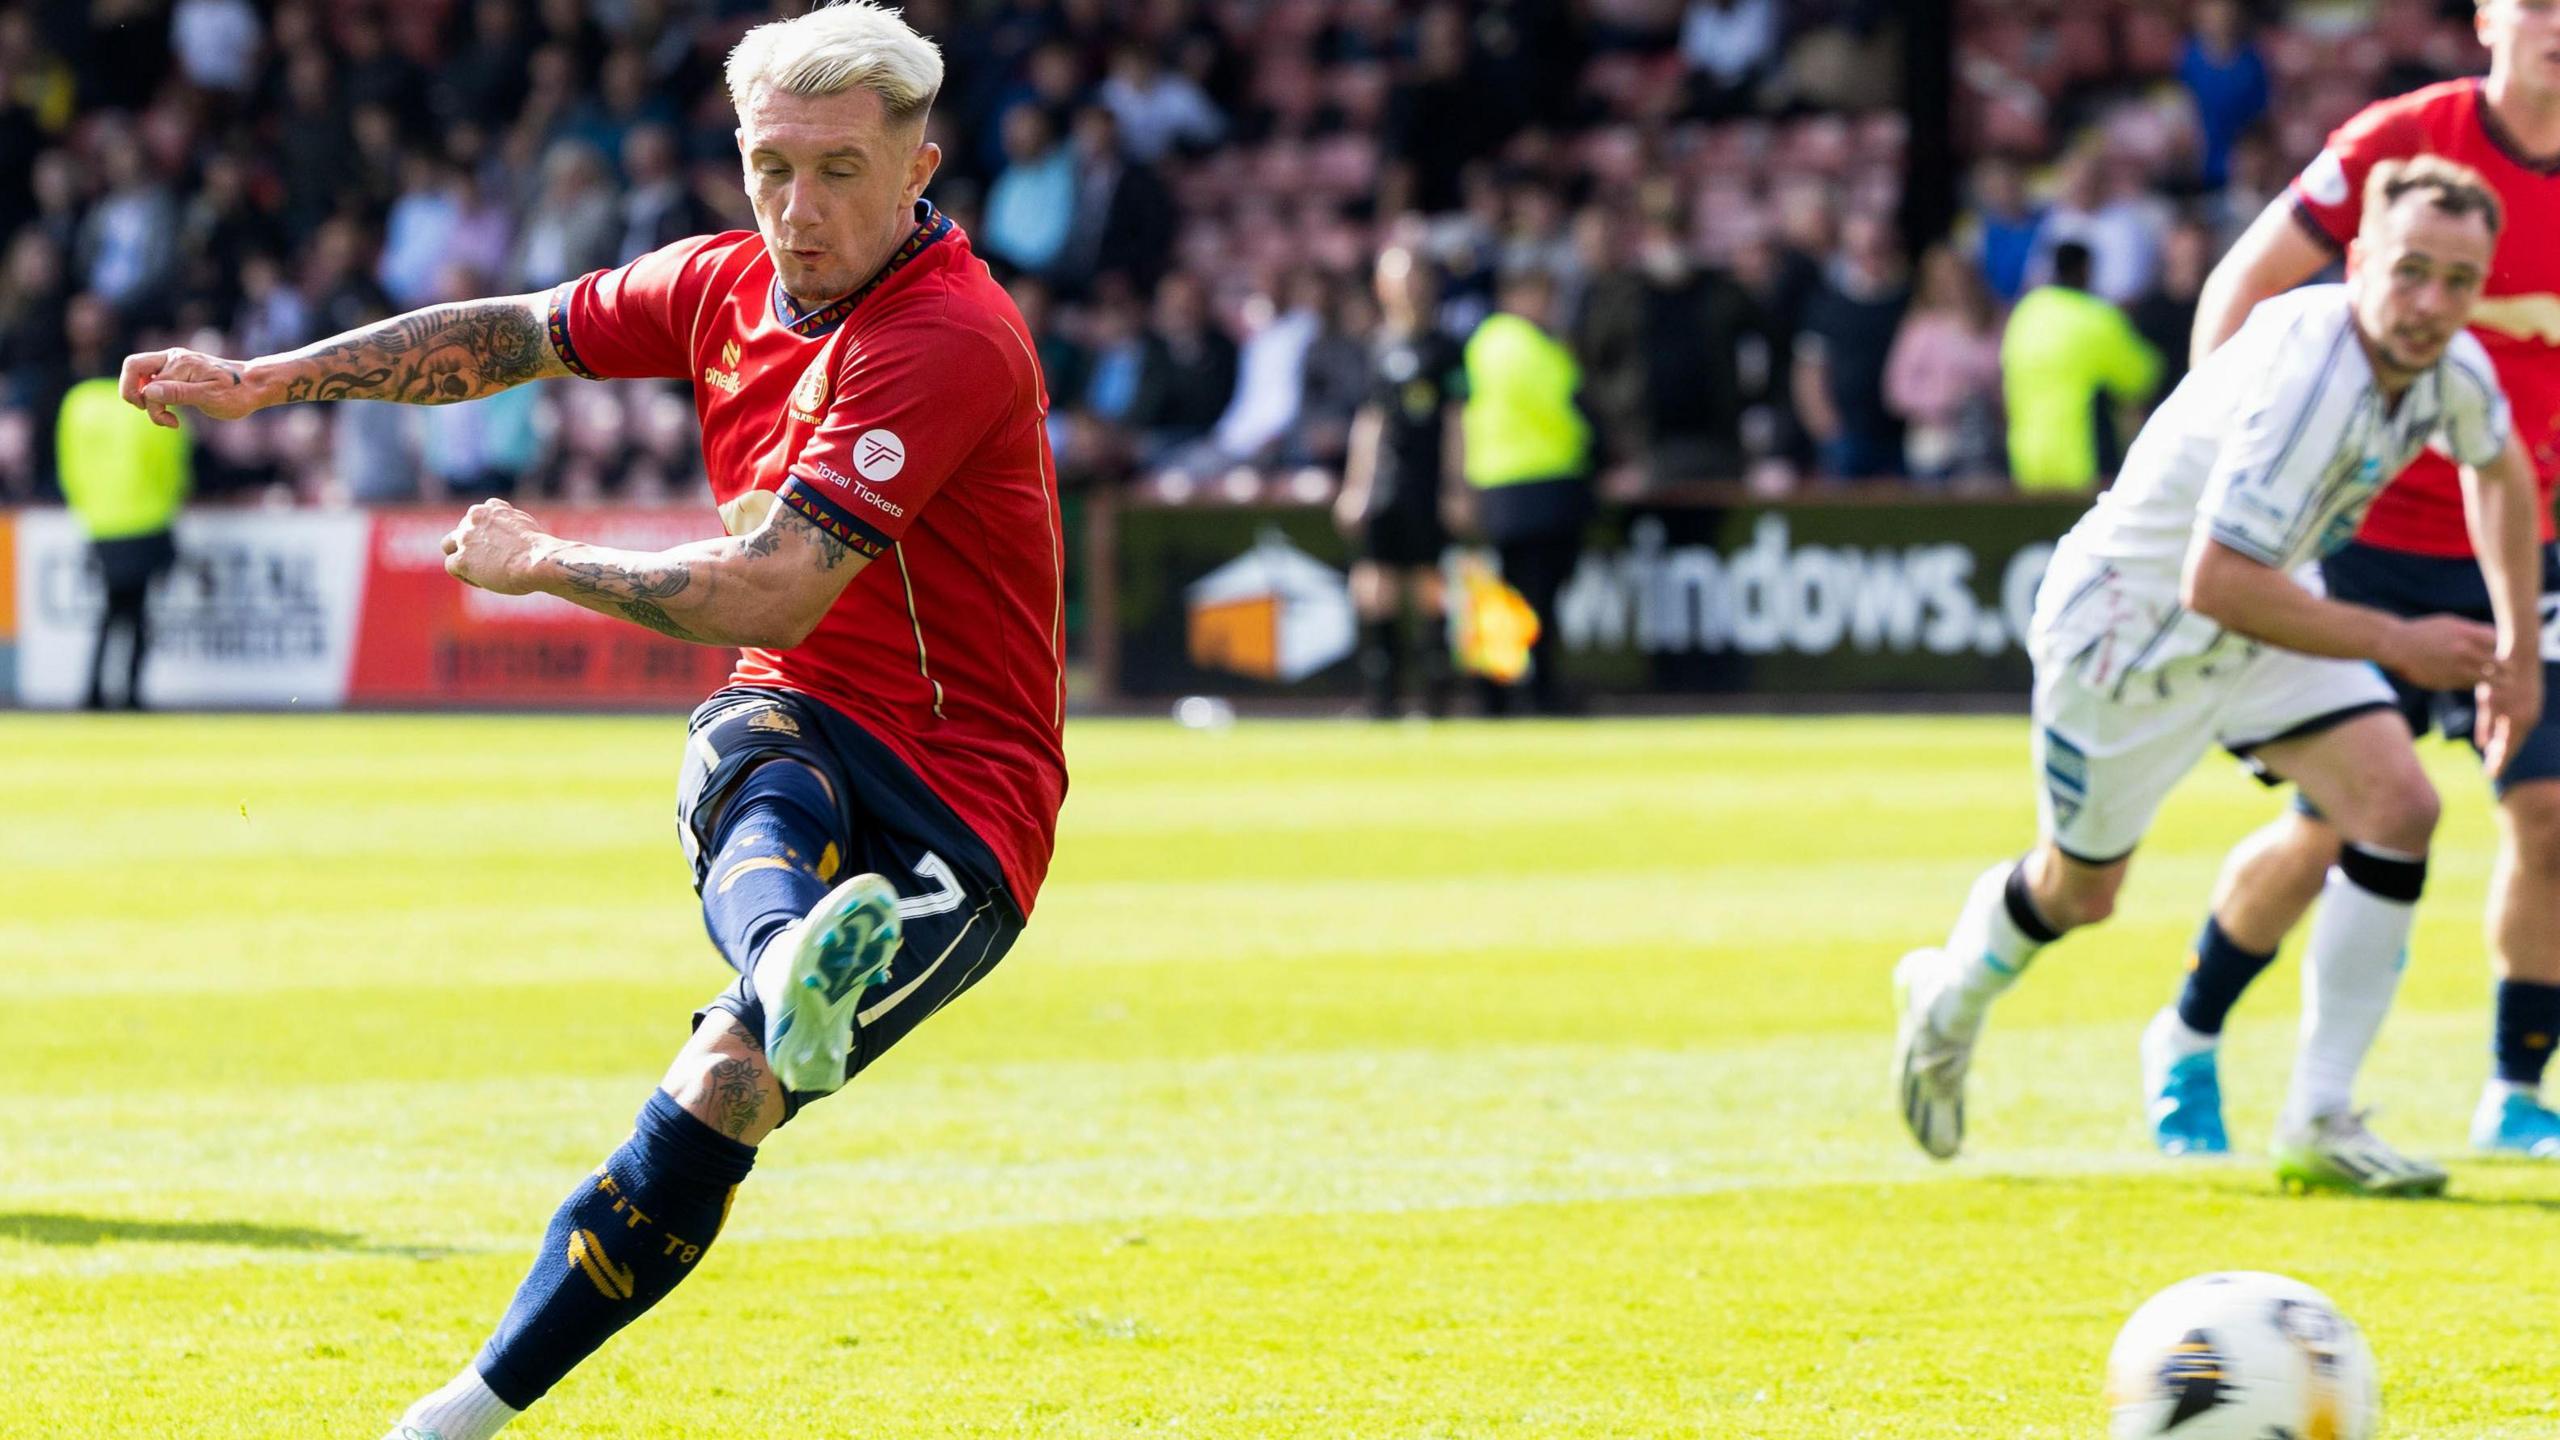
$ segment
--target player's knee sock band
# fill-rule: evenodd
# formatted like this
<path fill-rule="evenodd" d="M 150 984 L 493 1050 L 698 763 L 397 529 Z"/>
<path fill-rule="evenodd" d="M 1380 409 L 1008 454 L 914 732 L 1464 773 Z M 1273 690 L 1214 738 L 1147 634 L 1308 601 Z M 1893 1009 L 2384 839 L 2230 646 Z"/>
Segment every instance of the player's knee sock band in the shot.
<path fill-rule="evenodd" d="M 756 1149 L 715 1132 L 662 1092 L 653 1092 L 638 1114 L 633 1135 L 573 1192 L 556 1213 L 528 1276 L 475 1364 L 490 1390 L 513 1409 L 526 1409 L 614 1333 L 653 1305 L 693 1270 L 724 1222 L 730 1198 L 753 1164 Z"/>
<path fill-rule="evenodd" d="M 2045 918 L 2035 903 L 2027 878 L 2025 861 L 2021 860 L 2011 870 L 2003 889 L 2003 903 L 2010 921 L 2024 937 L 2038 945 L 2051 944 L 2060 938 L 2061 931 Z"/>
<path fill-rule="evenodd" d="M 763 764 L 740 781 L 719 822 L 714 856 L 705 876 L 701 895 L 706 929 L 730 965 L 749 975 L 765 944 L 779 931 L 804 917 L 838 877 L 843 859 L 835 837 L 841 825 L 834 799 L 816 774 L 798 763 L 776 762 Z"/>
<path fill-rule="evenodd" d="M 2427 871 L 2427 859 L 2422 855 L 2412 857 L 2374 849 L 2359 844 L 2348 844 L 2342 848 L 2338 866 L 2348 880 L 2372 894 L 2404 904 L 2414 904 L 2422 893 Z"/>

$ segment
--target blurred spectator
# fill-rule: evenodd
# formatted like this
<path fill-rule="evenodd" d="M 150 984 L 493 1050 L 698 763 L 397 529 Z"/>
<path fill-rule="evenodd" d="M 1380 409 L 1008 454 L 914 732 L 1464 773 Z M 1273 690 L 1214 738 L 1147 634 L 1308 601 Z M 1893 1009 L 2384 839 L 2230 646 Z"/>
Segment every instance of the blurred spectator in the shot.
<path fill-rule="evenodd" d="M 1378 324 L 1377 309 L 1366 287 L 1336 284 L 1326 279 L 1327 305 L 1322 328 L 1309 348 L 1304 363 L 1299 417 L 1287 439 L 1281 458 L 1288 464 L 1339 467 L 1345 460 L 1351 421 L 1371 390 L 1372 347 Z"/>
<path fill-rule="evenodd" d="M 227 149 L 206 159 L 198 191 L 187 201 L 178 237 L 183 303 L 200 312 L 189 319 L 221 324 L 237 309 L 241 293 L 240 271 L 250 253 L 278 251 L 286 242 L 281 229 L 251 196 L 249 166 Z"/>
<path fill-rule="evenodd" d="M 2267 67 L 2250 32 L 2249 21 L 2238 0 L 2199 0 L 2193 14 L 2193 28 L 2179 59 L 2178 78 L 2194 102 L 2202 135 L 2201 184 L 2208 189 L 2218 187 L 2228 179 L 2230 152 L 2237 139 L 2264 115 L 2272 101 Z"/>
<path fill-rule="evenodd" d="M 1501 105 L 1470 66 L 1466 19 L 1460 7 L 1443 3 L 1425 10 L 1415 28 L 1414 57 L 1390 95 L 1382 150 L 1391 160 L 1378 205 L 1382 213 L 1438 213 L 1452 209 L 1460 202 L 1459 177 L 1470 161 L 1492 152 L 1508 135 Z"/>
<path fill-rule="evenodd" d="M 374 7 L 363 5 L 336 6 L 336 30 L 342 51 L 335 64 L 349 112 L 376 105 L 390 112 L 400 133 L 417 133 L 428 121 L 426 73 L 393 45 Z"/>
<path fill-rule="evenodd" d="M 376 279 L 400 309 L 417 308 L 435 289 L 439 271 L 450 262 L 454 239 L 461 225 L 466 200 L 463 176 L 445 159 L 421 150 L 407 156 L 404 190 L 390 207 Z"/>
<path fill-rule="evenodd" d="M 1382 316 L 1371 362 L 1364 367 L 1369 389 L 1353 423 L 1333 518 L 1358 551 L 1349 576 L 1353 602 L 1361 623 L 1359 664 L 1370 714 L 1382 719 L 1398 713 L 1408 650 L 1406 610 L 1412 611 L 1424 706 L 1433 716 L 1447 713 L 1451 697 L 1450 653 L 1444 634 L 1445 599 L 1439 567 L 1449 541 L 1443 518 L 1464 384 L 1461 349 L 1433 326 L 1435 279 L 1426 261 L 1409 249 L 1390 247 L 1378 260 L 1375 283 Z"/>
<path fill-rule="evenodd" d="M 447 122 L 478 121 L 507 113 L 528 88 L 530 47 L 519 22 L 518 0 L 478 0 L 472 9 L 472 35 L 461 51 L 438 71 L 431 93 L 435 110 Z"/>
<path fill-rule="evenodd" d="M 1690 0 L 1682 20 L 1679 41 L 1680 54 L 1689 74 L 1689 116 L 1717 121 L 1754 111 L 1757 89 L 1774 67 L 1777 56 L 1779 21 L 1775 0 Z"/>
<path fill-rule="evenodd" d="M 121 125 L 104 129 L 98 139 L 99 159 L 108 186 L 82 225 L 77 259 L 84 285 L 128 315 L 149 315 L 162 308 L 176 263 L 177 213 L 173 198 L 154 173 L 139 141 Z"/>
<path fill-rule="evenodd" d="M 30 183 L 37 211 L 24 227 L 39 232 L 67 258 L 78 248 L 82 229 L 83 186 L 78 166 L 67 150 L 53 149 L 38 155 Z"/>
<path fill-rule="evenodd" d="M 1206 289 L 1197 277 L 1179 270 L 1166 276 L 1156 293 L 1153 322 L 1125 420 L 1139 435 L 1140 462 L 1155 465 L 1180 448 L 1204 438 L 1223 416 L 1237 389 L 1238 353 L 1234 342 L 1213 323 Z"/>
<path fill-rule="evenodd" d="M 1150 45 L 1135 43 L 1122 46 L 1115 55 L 1109 76 L 1099 88 L 1096 98 L 1113 112 L 1119 123 L 1122 147 L 1131 158 L 1143 162 L 1158 162 L 1178 148 L 1204 148 L 1215 143 L 1225 130 L 1225 119 L 1189 75 L 1162 67 Z"/>
<path fill-rule="evenodd" d="M 2283 193 L 2292 177 L 2271 131 L 2262 125 L 2240 136 L 2230 158 L 2228 182 L 2204 198 L 2200 210 L 2211 230 L 2216 254 L 2226 252 L 2274 199 Z"/>
<path fill-rule="evenodd" d="M 2095 146 L 2084 146 L 2063 160 L 2059 193 L 2037 236 L 2037 251 L 2027 270 L 2030 286 L 2051 283 L 2055 247 L 2076 242 L 2090 254 L 2092 267 L 2090 290 L 2114 304 L 2128 303 L 2150 287 L 2166 222 L 2163 205 L 2152 196 L 2139 165 L 2124 157 L 2110 157 Z"/>
<path fill-rule="evenodd" d="M 1538 181 L 1524 180 L 1509 187 L 1506 197 L 1505 227 L 1499 240 L 1497 266 L 1502 273 L 1531 268 L 1545 270 L 1557 283 L 1559 297 L 1577 296 L 1581 287 L 1581 257 L 1573 237 L 1568 231 L 1561 199 L 1553 187 Z M 1571 304 L 1559 304 L 1558 315 L 1572 314 Z"/>
<path fill-rule="evenodd" d="M 256 10 L 245 0 L 178 0 L 171 17 L 171 39 L 182 74 L 196 87 L 236 97 L 246 96 L 255 88 L 263 29 Z"/>
<path fill-rule="evenodd" d="M 1052 114 L 1037 104 L 1021 104 L 1008 111 L 1003 120 L 1006 164 L 988 192 L 983 225 L 986 251 L 1022 271 L 1047 274 L 1065 246 L 1076 217 L 1077 164 L 1073 148 L 1060 140 Z"/>
<path fill-rule="evenodd" d="M 469 502 L 484 498 L 516 496 L 541 447 L 536 419 L 540 396 L 536 387 L 521 385 L 458 404 L 416 407 L 382 407 L 407 420 L 420 449 L 419 490 L 428 500 Z M 427 303 L 459 302 L 486 296 L 494 289 L 491 276 L 454 264 L 439 271 Z M 414 499 L 400 483 L 406 476 L 367 472 L 344 475 L 350 497 L 362 503 Z"/>
<path fill-rule="evenodd" d="M 1528 271 L 1506 278 L 1498 295 L 1499 310 L 1480 325 L 1464 346 L 1463 475 L 1468 484 L 1475 527 L 1498 551 L 1503 577 L 1525 600 L 1540 621 L 1527 682 L 1531 703 L 1542 714 L 1562 714 L 1571 708 L 1563 677 L 1556 600 L 1580 556 L 1583 530 L 1593 511 L 1590 429 L 1575 399 L 1582 377 L 1569 348 L 1554 334 L 1553 280 L 1540 271 Z M 1506 689 L 1487 685 L 1484 696 L 1489 713 L 1507 712 L 1513 697 Z"/>
<path fill-rule="evenodd" d="M 541 290 L 615 262 L 621 229 L 610 178 L 601 156 L 587 142 L 565 138 L 550 145 L 543 155 L 540 197 L 532 207 L 510 258 L 508 283 L 519 291 Z"/>
<path fill-rule="evenodd" d="M 327 53 L 316 48 L 292 52 L 285 65 L 286 100 L 277 128 L 280 161 L 285 191 L 285 223 L 296 240 L 306 237 L 339 208 L 339 197 L 357 183 L 355 146 L 338 95 Z"/>
<path fill-rule="evenodd" d="M 624 264 L 647 252 L 692 236 L 713 232 L 722 227 L 698 205 L 681 168 L 675 130 L 664 124 L 644 124 L 628 130 L 623 143 L 623 168 L 629 182 L 620 202 L 622 229 L 615 259 Z"/>
<path fill-rule="evenodd" d="M 2067 241 L 2054 251 L 2054 280 L 2023 297 L 2009 318 L 2001 350 L 2011 477 L 2025 491 L 2082 491 L 2095 485 L 2102 471 L 2098 405 L 2110 398 L 2120 409 L 2137 405 L 2154 391 L 2160 361 L 2120 309 L 2088 291 L 2093 260 L 2084 246 Z M 2114 433 L 2131 434 L 2135 428 L 2128 415 Z"/>
<path fill-rule="evenodd" d="M 2199 295 L 2217 254 L 2211 233 L 2200 222 L 2183 218 L 2167 234 L 2160 274 L 2154 286 L 2127 310 L 2137 330 L 2161 361 L 2161 371 L 2151 402 L 2155 404 L 2185 378 Z"/>
<path fill-rule="evenodd" d="M 334 406 L 330 469 L 342 493 L 371 503 L 414 498 L 417 490 L 416 463 L 404 407 L 390 403 L 345 401 Z M 312 304 L 309 322 L 319 335 L 332 335 L 378 323 L 393 314 L 393 305 L 365 263 L 366 235 L 355 220 L 342 218 L 329 221 L 315 236 L 309 263 Z"/>
<path fill-rule="evenodd" d="M 282 266 L 272 253 L 253 252 L 243 260 L 241 271 L 242 300 L 231 327 L 240 351 L 251 355 L 270 355 L 298 348 L 312 336 L 309 306 L 299 291 L 285 280 Z"/>
<path fill-rule="evenodd" d="M 1611 454 L 1637 462 L 1651 485 L 1739 477 L 1745 465 L 1741 425 L 1745 405 L 1737 367 L 1756 306 L 1729 275 L 1697 265 L 1673 219 L 1656 217 L 1643 225 L 1634 262 L 1593 279 L 1575 345 L 1586 369 L 1585 399 Z"/>
<path fill-rule="evenodd" d="M 1280 284 L 1250 296 L 1244 308 L 1245 338 L 1238 352 L 1237 377 L 1232 397 L 1211 433 L 1209 454 L 1194 457 L 1194 466 L 1269 462 L 1298 419 L 1304 395 L 1306 359 L 1322 327 L 1329 299 L 1325 282 L 1319 273 L 1302 270 L 1288 277 Z"/>
<path fill-rule="evenodd" d="M 2046 211 L 2029 199 L 2019 163 L 2005 156 L 1990 156 L 1977 163 L 1973 171 L 1971 207 L 1967 217 L 1967 245 L 1993 296 L 2003 305 L 2012 304 L 2025 291 L 2028 266 L 2037 246 Z"/>
<path fill-rule="evenodd" d="M 1853 480 L 1897 476 L 1903 466 L 1901 422 L 1884 400 L 1884 369 L 1908 301 L 1903 261 L 1886 219 L 1856 214 L 1843 223 L 1841 245 L 1820 289 L 1808 304 L 1795 348 L 1794 396 L 1797 415 L 1816 444 L 1821 470 L 1834 479 Z"/>
<path fill-rule="evenodd" d="M 2000 429 L 2001 329 L 1995 308 L 1980 275 L 1948 245 L 1931 246 L 1921 260 L 1917 290 L 1888 356 L 1885 386 L 1887 403 L 1905 422 L 1905 461 L 1911 478 L 1929 483 L 1996 474 L 2002 469 Z"/>
<path fill-rule="evenodd" d="M 1053 397 L 1064 393 L 1075 402 L 1073 443 L 1061 448 L 1061 464 L 1089 474 L 1125 465 L 1133 458 L 1154 338 L 1144 325 L 1138 304 L 1125 288 L 1114 285 L 1098 297 L 1093 309 L 1085 382 L 1080 391 L 1053 391 Z"/>
<path fill-rule="evenodd" d="M 103 297 L 83 294 L 69 303 L 67 327 L 77 381 L 63 398 L 56 430 L 57 465 L 65 498 L 90 541 L 105 595 L 85 703 L 89 710 L 107 709 L 110 644 L 119 633 L 127 637 L 120 706 L 143 709 L 141 678 L 149 646 L 147 603 L 151 586 L 173 566 L 177 555 L 171 531 L 189 483 L 187 431 L 160 426 L 119 396 L 117 376 L 122 350 L 113 309 Z"/>
<path fill-rule="evenodd" d="M 664 98 L 652 93 L 647 56 L 636 48 L 624 46 L 615 48 L 603 61 L 599 74 L 599 92 L 574 106 L 558 132 L 561 137 L 581 140 L 611 166 L 624 154 L 626 138 L 639 127 L 672 125 L 677 116 Z"/>
<path fill-rule="evenodd" d="M 41 230 L 29 226 L 18 231 L 0 268 L 0 409 L 13 409 L 27 417 L 26 475 L 13 500 L 51 499 L 56 493 L 54 428 L 62 400 L 72 381 L 66 321 L 68 291 L 61 252 Z"/>
<path fill-rule="evenodd" d="M 1177 220 L 1173 198 L 1155 167 L 1125 159 L 1118 140 L 1118 120 L 1107 106 L 1091 105 L 1077 109 L 1071 131 L 1076 164 L 1073 223 L 1051 270 L 1059 285 L 1071 297 L 1082 298 L 1101 275 L 1116 272 L 1141 292 L 1151 291 L 1162 277 L 1173 246 Z"/>

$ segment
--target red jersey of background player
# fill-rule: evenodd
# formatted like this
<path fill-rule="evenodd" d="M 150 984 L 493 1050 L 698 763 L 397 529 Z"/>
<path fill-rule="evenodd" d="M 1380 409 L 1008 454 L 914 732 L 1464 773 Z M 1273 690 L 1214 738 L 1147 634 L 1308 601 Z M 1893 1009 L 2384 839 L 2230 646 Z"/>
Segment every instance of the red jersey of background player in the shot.
<path fill-rule="evenodd" d="M 2489 181 L 2504 207 L 2503 237 L 2470 324 L 2490 356 L 2512 407 L 2516 436 L 2527 451 L 2540 485 L 2541 538 L 2553 539 L 2552 491 L 2560 469 L 2560 250 L 2548 238 L 2560 234 L 2560 156 L 2541 163 L 2523 155 L 2491 111 L 2478 78 L 2438 84 L 2368 106 L 2336 131 L 2323 152 L 2290 187 L 2296 216 L 2319 241 L 2341 251 L 2360 225 L 2365 178 L 2378 161 L 2430 153 L 2470 165 Z M 2429 450 L 2378 496 L 2357 539 L 2390 550 L 2449 557 L 2471 555 L 2456 470 L 2451 461 Z"/>
<path fill-rule="evenodd" d="M 558 287 L 550 305 L 550 339 L 567 367 L 586 378 L 688 378 L 694 389 L 710 485 L 729 533 L 753 531 L 780 502 L 871 559 L 804 643 L 789 650 L 744 649 L 733 681 L 804 692 L 843 712 L 897 755 L 992 851 L 1026 916 L 1047 867 L 1066 781 L 1063 753 L 1063 541 L 1042 378 L 1021 316 L 955 225 L 920 201 L 916 232 L 864 289 L 803 314 L 781 290 L 760 235 L 746 231 L 686 240 Z"/>

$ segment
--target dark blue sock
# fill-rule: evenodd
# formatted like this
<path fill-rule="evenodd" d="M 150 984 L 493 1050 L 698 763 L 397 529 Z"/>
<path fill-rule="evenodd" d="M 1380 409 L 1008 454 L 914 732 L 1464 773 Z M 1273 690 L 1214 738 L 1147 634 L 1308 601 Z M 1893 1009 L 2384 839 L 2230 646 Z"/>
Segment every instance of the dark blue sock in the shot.
<path fill-rule="evenodd" d="M 706 928 L 728 963 L 747 975 L 766 942 L 785 927 L 805 917 L 840 874 L 843 854 L 837 839 L 842 823 L 833 797 L 815 773 L 797 762 L 769 762 L 748 773 L 732 794 L 718 824 L 712 861 L 706 872 L 701 894 Z"/>
<path fill-rule="evenodd" d="M 2494 1049 L 2499 1080 L 2518 1085 L 2538 1088 L 2560 1032 L 2560 986 L 2503 979 L 2496 988 Z"/>
<path fill-rule="evenodd" d="M 663 1092 L 653 1092 L 638 1114 L 633 1135 L 569 1196 L 554 1216 L 529 1275 L 474 1365 L 494 1393 L 514 1409 L 526 1409 L 611 1336 L 673 1289 L 695 1266 L 722 1226 L 732 1194 L 754 1164 L 755 1148 L 727 1138 L 685 1111 Z"/>
<path fill-rule="evenodd" d="M 2196 941 L 2190 970 L 2176 1004 L 2180 1018 L 2193 1030 L 2206 1035 L 2219 1035 L 2228 1013 L 2244 990 L 2275 958 L 2272 951 L 2260 955 L 2243 949 L 2230 939 L 2210 914 Z"/>

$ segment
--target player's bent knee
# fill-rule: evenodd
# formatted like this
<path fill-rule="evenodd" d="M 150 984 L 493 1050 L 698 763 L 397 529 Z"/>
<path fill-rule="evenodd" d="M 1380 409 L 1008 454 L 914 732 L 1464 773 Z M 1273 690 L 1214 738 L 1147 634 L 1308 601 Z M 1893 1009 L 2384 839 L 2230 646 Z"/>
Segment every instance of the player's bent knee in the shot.
<path fill-rule="evenodd" d="M 787 1113 L 782 1089 L 770 1070 L 760 1045 L 734 1017 L 716 1010 L 707 1015 L 668 1070 L 659 1087 L 683 1109 L 724 1136 L 753 1146 L 781 1124 Z"/>

